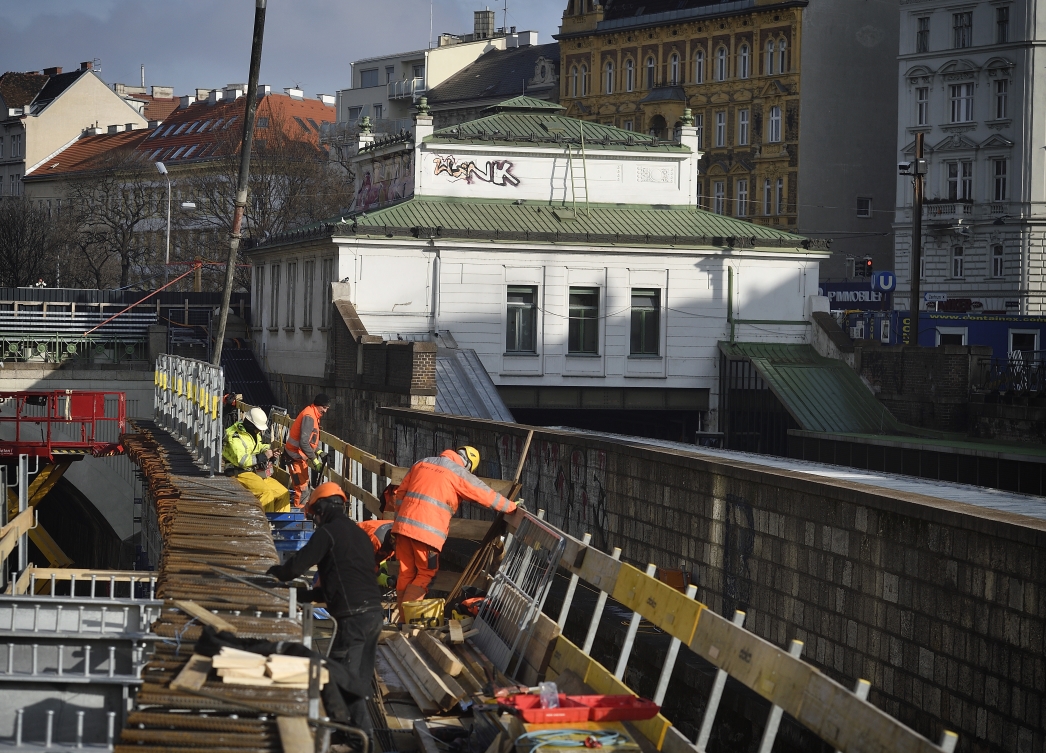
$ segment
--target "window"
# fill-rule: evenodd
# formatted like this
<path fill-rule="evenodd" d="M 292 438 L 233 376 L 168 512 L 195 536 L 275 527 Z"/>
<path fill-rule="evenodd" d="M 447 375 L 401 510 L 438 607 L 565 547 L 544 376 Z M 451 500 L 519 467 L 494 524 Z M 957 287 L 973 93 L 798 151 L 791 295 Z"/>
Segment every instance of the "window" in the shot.
<path fill-rule="evenodd" d="M 579 71 L 581 91 L 581 96 L 588 96 L 588 70 L 587 65 L 582 64 Z"/>
<path fill-rule="evenodd" d="M 704 83 L 705 77 L 705 56 L 703 50 L 698 50 L 695 55 L 695 67 L 694 84 L 700 84 Z"/>
<path fill-rule="evenodd" d="M 630 131 L 634 131 L 634 122 L 631 120 L 625 120 L 623 123 L 623 130 Z"/>
<path fill-rule="evenodd" d="M 972 46 L 972 11 L 966 11 L 953 14 L 953 48 L 966 48 Z"/>
<path fill-rule="evenodd" d="M 674 53 L 670 56 L 669 71 L 670 82 L 672 85 L 676 85 L 680 83 L 679 58 L 678 54 Z"/>
<path fill-rule="evenodd" d="M 726 131 L 726 113 L 721 111 L 715 114 L 716 122 L 715 147 L 724 147 L 726 139 L 725 137 Z"/>
<path fill-rule="evenodd" d="M 375 120 L 381 120 L 383 117 L 383 104 L 379 103 L 376 103 L 373 105 L 374 117 Z"/>
<path fill-rule="evenodd" d="M 363 70 L 360 73 L 360 88 L 370 88 L 379 86 L 378 68 Z"/>
<path fill-rule="evenodd" d="M 992 159 L 993 167 L 994 184 L 993 201 L 1006 201 L 1008 193 L 1007 178 L 1007 159 Z"/>
<path fill-rule="evenodd" d="M 950 84 L 951 118 L 951 123 L 970 122 L 973 120 L 973 103 L 974 83 Z"/>
<path fill-rule="evenodd" d="M 17 157 L 22 156 L 22 137 L 19 133 L 11 136 L 11 157 Z"/>
<path fill-rule="evenodd" d="M 1004 276 L 1004 249 L 1002 245 L 994 245 L 992 248 L 992 277 L 996 278 L 1000 278 Z"/>
<path fill-rule="evenodd" d="M 772 184 L 770 179 L 766 179 L 764 182 L 763 210 L 764 216 L 770 216 L 772 213 Z"/>
<path fill-rule="evenodd" d="M 749 212 L 749 192 L 747 179 L 738 179 L 736 185 L 737 209 L 737 216 L 742 217 L 747 216 Z"/>
<path fill-rule="evenodd" d="M 568 354 L 598 354 L 599 291 L 597 288 L 570 287 L 569 292 Z"/>
<path fill-rule="evenodd" d="M 1035 330 L 1014 330 L 1010 329 L 1009 334 L 1010 346 L 1008 351 L 1010 354 L 1019 353 L 1023 361 L 1040 360 L 1035 358 L 1035 352 L 1039 350 L 1039 332 Z"/>
<path fill-rule="evenodd" d="M 633 59 L 628 59 L 625 64 L 626 92 L 633 92 L 635 85 L 635 65 Z"/>
<path fill-rule="evenodd" d="M 630 354 L 654 356 L 659 355 L 660 328 L 660 289 L 631 289 L 631 323 Z"/>
<path fill-rule="evenodd" d="M 765 59 L 766 63 L 766 75 L 774 75 L 774 59 L 775 47 L 774 42 L 771 40 L 767 42 L 767 46 Z"/>
<path fill-rule="evenodd" d="M 952 201 L 972 201 L 973 169 L 973 163 L 969 160 L 946 162 L 947 172 L 947 187 L 948 199 Z"/>
<path fill-rule="evenodd" d="M 703 148 L 703 113 L 694 114 L 694 122 L 697 138 L 697 145 L 698 149 Z"/>
<path fill-rule="evenodd" d="M 360 118 L 363 110 L 362 106 L 357 106 L 353 107 L 347 107 L 347 120 L 351 123 L 356 123 Z"/>
<path fill-rule="evenodd" d="M 955 246 L 952 251 L 952 278 L 960 279 L 964 277 L 964 250 L 962 246 Z"/>
<path fill-rule="evenodd" d="M 917 115 L 917 125 L 923 126 L 928 124 L 929 87 L 920 87 L 916 89 Z"/>
<path fill-rule="evenodd" d="M 281 269 L 279 264 L 271 264 L 270 287 L 270 308 L 269 325 L 270 329 L 274 329 L 278 328 L 278 305 L 279 301 Z"/>
<path fill-rule="evenodd" d="M 607 62 L 605 68 L 605 94 L 612 94 L 614 89 L 614 67 L 612 62 Z"/>
<path fill-rule="evenodd" d="M 508 286 L 507 309 L 506 352 L 513 353 L 536 353 L 537 305 L 537 288 L 533 286 Z"/>
<path fill-rule="evenodd" d="M 255 278 L 253 291 L 254 303 L 251 314 L 253 323 L 260 325 L 263 317 L 265 286 L 265 265 L 260 265 L 255 268 Z"/>
<path fill-rule="evenodd" d="M 716 57 L 716 62 L 715 79 L 718 81 L 724 81 L 727 77 L 727 51 L 725 47 L 721 47 L 717 50 Z"/>
<path fill-rule="evenodd" d="M 702 209 L 705 207 L 704 202 L 704 185 L 702 181 L 698 181 L 696 185 L 696 191 L 695 202 L 697 207 Z"/>
<path fill-rule="evenodd" d="M 571 88 L 571 97 L 577 97 L 579 92 L 578 83 L 578 70 L 577 66 L 572 66 L 570 74 Z"/>
<path fill-rule="evenodd" d="M 738 111 L 738 145 L 749 145 L 749 123 L 750 111 L 747 109 L 742 109 Z"/>
<path fill-rule="evenodd" d="M 414 64 L 412 67 L 412 74 L 413 78 L 424 78 L 424 73 L 425 69 L 424 64 Z"/>
<path fill-rule="evenodd" d="M 780 39 L 778 45 L 778 52 L 779 58 L 778 73 L 784 73 L 788 71 L 786 44 L 786 40 Z"/>
<path fill-rule="evenodd" d="M 11 196 L 18 196 L 22 195 L 22 190 L 21 175 L 17 174 L 13 174 L 10 176 L 11 188 Z"/>
<path fill-rule="evenodd" d="M 296 288 L 297 278 L 296 274 L 297 264 L 291 261 L 288 265 L 288 280 L 286 300 L 287 304 L 286 320 L 285 327 L 289 328 L 293 328 L 295 324 Z"/>
<path fill-rule="evenodd" d="M 996 7 L 996 43 L 1001 44 L 1008 43 L 1010 35 L 1010 10 L 1009 6 Z"/>
<path fill-rule="evenodd" d="M 314 290 L 315 260 L 310 260 L 303 263 L 303 318 L 302 327 L 311 329 L 313 325 Z"/>
<path fill-rule="evenodd" d="M 0 157 L 1 159 L 4 155 L 4 138 L 0 136 Z"/>
<path fill-rule="evenodd" d="M 654 89 L 656 64 L 653 56 L 647 57 L 646 66 L 646 89 Z"/>
<path fill-rule="evenodd" d="M 768 135 L 767 142 L 781 142 L 781 110 L 779 106 L 775 106 L 770 109 Z"/>
<path fill-rule="evenodd" d="M 1008 88 L 1009 81 L 1006 79 L 1000 79 L 995 82 L 995 110 L 994 115 L 995 119 L 1004 119 L 1008 117 Z"/>
<path fill-rule="evenodd" d="M 394 66 L 386 66 L 385 69 L 387 83 L 393 82 L 395 73 L 394 72 Z"/>
<path fill-rule="evenodd" d="M 930 19 L 927 15 L 927 17 L 921 17 L 917 19 L 916 44 L 916 53 L 924 53 L 929 51 Z"/>
<path fill-rule="evenodd" d="M 329 326 L 331 286 L 334 278 L 334 258 L 330 258 L 321 260 L 321 278 L 320 295 L 321 315 L 320 319 L 322 328 Z"/>
<path fill-rule="evenodd" d="M 739 49 L 738 58 L 738 77 L 742 79 L 748 79 L 750 76 L 750 68 L 751 58 L 750 49 L 747 44 L 742 44 Z"/>
<path fill-rule="evenodd" d="M 786 211 L 784 200 L 784 178 L 778 178 L 776 182 L 775 207 L 775 214 L 779 215 Z"/>
<path fill-rule="evenodd" d="M 872 218 L 872 199 L 867 197 L 857 197 L 857 218 Z"/>
<path fill-rule="evenodd" d="M 720 214 L 725 214 L 725 183 L 722 181 L 718 181 L 713 183 L 713 212 Z"/>

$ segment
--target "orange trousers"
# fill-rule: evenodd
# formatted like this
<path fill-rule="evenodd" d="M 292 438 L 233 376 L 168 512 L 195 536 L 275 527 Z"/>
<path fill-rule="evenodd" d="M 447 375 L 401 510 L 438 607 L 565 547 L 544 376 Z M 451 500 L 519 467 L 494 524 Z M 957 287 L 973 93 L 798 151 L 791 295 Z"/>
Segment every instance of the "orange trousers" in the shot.
<path fill-rule="evenodd" d="M 422 600 L 426 596 L 429 585 L 439 570 L 439 552 L 428 545 L 403 535 L 396 535 L 396 558 L 399 562 L 399 573 L 396 586 L 398 602 Z"/>
<path fill-rule="evenodd" d="M 297 508 L 301 508 L 308 494 L 310 479 L 309 468 L 307 459 L 291 459 L 289 457 L 286 469 L 290 477 L 290 502 Z"/>

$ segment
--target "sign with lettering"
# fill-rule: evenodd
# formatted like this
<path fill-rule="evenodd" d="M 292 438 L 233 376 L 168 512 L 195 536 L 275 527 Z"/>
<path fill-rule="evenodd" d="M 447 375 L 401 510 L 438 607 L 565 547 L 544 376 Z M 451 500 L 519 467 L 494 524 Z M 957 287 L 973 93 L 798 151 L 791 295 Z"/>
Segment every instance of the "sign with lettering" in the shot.
<path fill-rule="evenodd" d="M 871 282 L 827 282 L 820 284 L 820 295 L 828 297 L 831 310 L 841 310 L 884 311 L 889 309 L 888 294 L 872 289 Z"/>
<path fill-rule="evenodd" d="M 876 291 L 889 293 L 894 291 L 896 287 L 896 277 L 892 271 L 880 271 L 874 273 L 872 277 L 872 289 Z"/>

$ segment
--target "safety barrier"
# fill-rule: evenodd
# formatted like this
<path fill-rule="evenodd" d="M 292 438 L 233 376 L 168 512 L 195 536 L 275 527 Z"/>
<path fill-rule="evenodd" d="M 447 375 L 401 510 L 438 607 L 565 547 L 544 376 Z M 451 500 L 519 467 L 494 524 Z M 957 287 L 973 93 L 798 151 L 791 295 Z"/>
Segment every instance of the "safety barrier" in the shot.
<path fill-rule="evenodd" d="M 215 474 L 221 472 L 221 458 L 223 434 L 222 417 L 222 400 L 224 393 L 224 369 L 201 361 L 164 354 L 157 358 L 154 377 L 155 393 L 155 411 L 157 422 L 174 436 L 182 440 L 194 456 Z"/>
<path fill-rule="evenodd" d="M 953 753 L 959 737 L 946 730 L 937 745 L 867 701 L 870 684 L 860 679 L 852 692 L 800 658 L 803 643 L 794 639 L 786 650 L 743 628 L 745 614 L 739 611 L 729 620 L 696 601 L 693 585 L 684 594 L 654 577 L 656 566 L 650 563 L 644 571 L 620 561 L 621 549 L 608 554 L 590 546 L 590 534 L 579 540 L 542 522 L 562 541 L 558 566 L 570 574 L 570 582 L 557 620 L 560 628 L 565 625 L 579 580 L 583 580 L 599 592 L 582 647 L 559 634 L 548 669 L 548 680 L 570 671 L 598 694 L 635 694 L 623 681 L 640 623 L 644 620 L 673 637 L 653 700 L 662 703 L 681 647 L 687 649 L 716 667 L 716 677 L 696 741 L 691 742 L 663 715 L 633 725 L 659 750 L 665 753 L 704 753 L 728 676 L 772 703 L 770 714 L 758 751 L 771 752 L 783 714 L 787 713 L 839 751 L 891 751 L 907 753 Z M 330 434 L 321 431 L 321 444 L 331 455 L 323 476 L 340 484 L 350 497 L 352 517 L 357 520 L 380 514 L 379 478 L 398 483 L 409 469 L 384 462 Z M 608 597 L 634 612 L 613 673 L 589 656 Z M 276 441 L 282 441 L 292 421 L 285 413 L 272 413 L 270 419 Z M 511 531 L 523 533 L 524 522 L 537 523 L 534 517 L 520 511 L 507 518 Z M 511 480 L 482 479 L 502 494 L 510 493 Z M 371 492 L 363 488 L 363 469 L 371 473 Z M 519 624 L 520 632 L 529 631 L 533 624 Z M 243 413 L 253 406 L 237 403 Z M 530 593 L 543 591 L 538 585 Z"/>

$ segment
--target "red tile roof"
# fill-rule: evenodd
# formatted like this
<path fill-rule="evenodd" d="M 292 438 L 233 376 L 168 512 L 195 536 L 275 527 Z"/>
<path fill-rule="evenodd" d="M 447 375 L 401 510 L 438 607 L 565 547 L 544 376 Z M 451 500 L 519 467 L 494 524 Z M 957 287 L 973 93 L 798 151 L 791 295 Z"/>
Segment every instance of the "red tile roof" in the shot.
<path fill-rule="evenodd" d="M 83 136 L 67 148 L 44 162 L 26 175 L 26 179 L 40 178 L 45 180 L 48 176 L 92 169 L 99 156 L 121 148 L 133 148 L 149 136 L 151 131 L 144 129 L 111 134 L 91 135 Z"/>
<path fill-rule="evenodd" d="M 126 98 L 145 102 L 144 110 L 142 114 L 148 120 L 153 120 L 162 121 L 178 109 L 180 100 L 176 97 L 157 97 L 147 94 L 131 94 Z"/>

